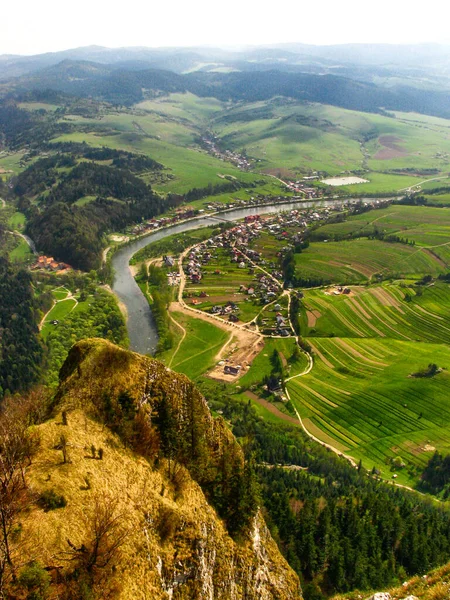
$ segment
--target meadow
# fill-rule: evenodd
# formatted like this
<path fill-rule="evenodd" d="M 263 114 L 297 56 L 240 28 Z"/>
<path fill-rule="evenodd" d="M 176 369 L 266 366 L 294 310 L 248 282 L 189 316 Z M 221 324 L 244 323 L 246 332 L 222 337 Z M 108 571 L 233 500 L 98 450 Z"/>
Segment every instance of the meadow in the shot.
<path fill-rule="evenodd" d="M 242 172 L 230 163 L 222 161 L 209 155 L 198 147 L 183 147 L 161 140 L 150 138 L 137 132 L 121 133 L 111 135 L 90 132 L 66 134 L 54 139 L 55 142 L 64 141 L 86 142 L 93 146 L 104 146 L 116 149 L 121 149 L 131 152 L 141 152 L 163 164 L 168 170 L 164 172 L 172 177 L 163 183 L 155 183 L 151 185 L 159 192 L 185 193 L 195 187 L 205 187 L 210 183 L 215 184 L 223 182 L 223 175 L 230 175 L 246 183 L 253 183 L 262 179 L 260 174 Z"/>
<path fill-rule="evenodd" d="M 295 254 L 296 270 L 296 277 L 306 279 L 313 279 L 324 283 L 353 284 L 357 283 L 368 282 L 376 275 L 383 279 L 402 276 L 419 278 L 425 273 L 437 275 L 446 271 L 446 265 L 432 253 L 405 244 L 395 243 L 390 243 L 378 240 L 364 238 L 338 242 L 322 242 L 314 243 L 300 254 Z"/>
<path fill-rule="evenodd" d="M 450 365 L 450 350 L 446 345 L 383 339 L 345 339 L 336 337 L 328 339 L 309 338 L 314 354 L 314 367 L 310 374 L 300 378 L 291 379 L 287 384 L 290 395 L 309 431 L 321 439 L 357 459 L 361 459 L 365 468 L 379 468 L 383 477 L 392 477 L 392 460 L 399 456 L 405 467 L 397 469 L 398 481 L 414 484 L 418 475 L 436 448 L 447 453 L 450 449 L 450 408 L 447 391 L 450 381 L 447 369 Z M 412 373 L 418 372 L 433 361 L 445 370 L 431 378 L 410 377 Z"/>
<path fill-rule="evenodd" d="M 238 382 L 238 387 L 245 388 L 261 384 L 266 376 L 269 375 L 273 368 L 271 358 L 275 349 L 280 355 L 287 377 L 291 377 L 303 372 L 307 368 L 308 362 L 305 354 L 301 353 L 296 361 L 292 360 L 296 344 L 295 338 L 279 339 L 273 339 L 267 338 L 263 349 L 259 355 L 253 360 L 251 368 Z"/>
<path fill-rule="evenodd" d="M 375 338 L 392 338 L 400 340 L 450 344 L 450 324 L 448 320 L 450 309 L 450 287 L 448 283 L 437 282 L 429 286 L 406 285 L 402 282 L 365 287 L 351 286 L 351 294 L 333 295 L 333 288 L 329 289 L 305 290 L 302 302 L 302 330 L 304 335 L 316 337 Z"/>
<path fill-rule="evenodd" d="M 41 333 L 44 338 L 45 339 L 52 330 L 59 325 L 53 325 L 51 321 L 62 321 L 74 310 L 77 305 L 77 301 L 73 298 L 68 298 L 66 299 L 60 299 L 56 302 L 51 310 L 47 315 L 42 328 Z"/>
<path fill-rule="evenodd" d="M 186 375 L 191 379 L 195 380 L 211 368 L 215 363 L 215 356 L 224 344 L 229 336 L 227 332 L 203 320 L 188 316 L 182 313 L 173 312 L 172 315 L 176 322 L 180 324 L 186 333 L 184 340 L 179 332 L 176 334 L 174 346 L 168 351 L 157 357 L 162 360 L 173 369 Z"/>

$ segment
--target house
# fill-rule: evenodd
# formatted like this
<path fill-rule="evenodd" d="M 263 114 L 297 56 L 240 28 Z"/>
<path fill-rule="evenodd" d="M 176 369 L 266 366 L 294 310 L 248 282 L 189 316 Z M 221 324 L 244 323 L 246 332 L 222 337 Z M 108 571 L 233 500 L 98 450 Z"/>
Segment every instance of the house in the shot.
<path fill-rule="evenodd" d="M 284 326 L 285 322 L 285 318 L 279 313 L 276 316 L 276 322 L 278 327 Z"/>
<path fill-rule="evenodd" d="M 236 366 L 226 365 L 224 368 L 224 374 L 235 375 L 233 376 L 239 375 L 241 368 L 241 366 Z"/>
<path fill-rule="evenodd" d="M 175 263 L 173 257 L 167 256 L 166 256 L 163 257 L 164 263 L 167 267 L 173 267 Z"/>
<path fill-rule="evenodd" d="M 235 322 L 239 321 L 239 319 L 236 315 L 232 314 L 231 315 L 230 313 L 228 321 L 229 320 L 231 322 Z"/>

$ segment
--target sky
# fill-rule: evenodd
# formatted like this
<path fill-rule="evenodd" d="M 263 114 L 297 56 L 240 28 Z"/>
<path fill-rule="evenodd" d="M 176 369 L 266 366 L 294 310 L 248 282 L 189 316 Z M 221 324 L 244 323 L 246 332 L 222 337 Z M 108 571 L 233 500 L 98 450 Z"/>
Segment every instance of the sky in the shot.
<path fill-rule="evenodd" d="M 378 0 L 369 4 L 366 0 L 318 0 L 306 2 L 299 0 L 228 0 L 224 1 L 204 0 L 129 0 L 115 3 L 111 0 L 79 0 L 70 3 L 63 0 L 23 0 L 4 2 L 1 12 L 0 54 L 34 54 L 92 45 L 112 47 L 139 46 L 157 47 L 206 45 L 226 47 L 292 42 L 322 45 L 349 43 L 418 43 L 427 42 L 450 43 L 446 3 L 441 0 L 428 0 L 425 4 L 402 0 Z"/>

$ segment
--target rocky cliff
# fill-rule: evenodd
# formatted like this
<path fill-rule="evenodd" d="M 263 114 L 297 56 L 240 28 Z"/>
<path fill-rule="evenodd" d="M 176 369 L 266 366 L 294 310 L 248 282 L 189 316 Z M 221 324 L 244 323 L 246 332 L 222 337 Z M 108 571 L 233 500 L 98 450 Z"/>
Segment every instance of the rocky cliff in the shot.
<path fill-rule="evenodd" d="M 25 475 L 31 499 L 20 514 L 20 531 L 14 539 L 13 556 L 19 577 L 36 567 L 51 576 L 30 584 L 31 591 L 44 586 L 43 595 L 32 597 L 152 599 L 299 599 L 301 594 L 298 578 L 285 561 L 271 537 L 257 506 L 250 475 L 239 446 L 221 419 L 213 419 L 203 397 L 186 377 L 172 372 L 158 361 L 122 350 L 104 340 L 84 340 L 73 347 L 61 371 L 61 382 L 54 402 L 52 418 L 34 428 L 33 434 L 40 442 Z"/>

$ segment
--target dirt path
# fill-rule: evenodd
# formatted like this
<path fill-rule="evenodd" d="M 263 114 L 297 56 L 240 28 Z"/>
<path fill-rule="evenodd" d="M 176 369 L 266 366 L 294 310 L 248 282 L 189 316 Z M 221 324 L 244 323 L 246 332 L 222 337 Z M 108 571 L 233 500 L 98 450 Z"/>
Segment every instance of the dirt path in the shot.
<path fill-rule="evenodd" d="M 182 337 L 179 342 L 172 356 L 168 365 L 170 368 L 172 364 L 174 359 L 180 348 L 187 334 L 186 330 L 179 322 L 175 320 L 171 314 L 171 308 L 169 307 L 168 315 L 170 320 L 179 328 L 182 330 Z"/>
<path fill-rule="evenodd" d="M 299 425 L 298 419 L 286 414 L 281 411 L 271 403 L 261 398 L 252 392 L 246 390 L 245 395 L 256 402 L 261 406 L 266 409 L 280 419 L 291 424 Z"/>
<path fill-rule="evenodd" d="M 38 326 L 39 331 L 41 331 L 49 314 L 53 309 L 57 303 L 63 302 L 69 300 L 69 299 L 74 301 L 75 303 L 71 310 L 70 310 L 68 314 L 69 314 L 75 309 L 78 304 L 78 300 L 75 298 L 70 290 L 67 290 L 67 294 L 66 298 L 58 300 L 54 300 L 52 306 L 42 318 Z"/>
<path fill-rule="evenodd" d="M 105 264 L 107 259 L 107 255 L 111 248 L 111 246 L 108 246 L 110 247 L 105 248 L 102 253 L 102 264 Z"/>

